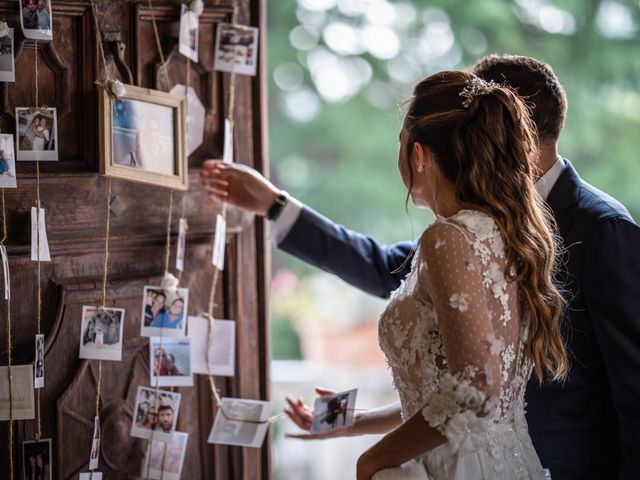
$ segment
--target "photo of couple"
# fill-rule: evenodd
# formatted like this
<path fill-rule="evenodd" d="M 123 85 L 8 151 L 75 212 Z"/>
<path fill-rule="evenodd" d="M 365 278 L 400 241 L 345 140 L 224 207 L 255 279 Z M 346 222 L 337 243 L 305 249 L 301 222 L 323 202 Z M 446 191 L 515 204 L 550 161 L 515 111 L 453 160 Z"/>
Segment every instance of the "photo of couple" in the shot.
<path fill-rule="evenodd" d="M 170 441 L 176 424 L 181 395 L 177 393 L 160 390 L 156 393 L 154 389 L 146 387 L 138 387 L 134 412 L 131 435 L 135 437 L 144 438 L 152 438 L 153 433 L 153 440 L 164 442 Z"/>
<path fill-rule="evenodd" d="M 51 9 L 50 0 L 22 0 L 21 23 L 24 34 L 26 38 L 48 40 L 52 40 L 51 23 Z"/>
<path fill-rule="evenodd" d="M 178 288 L 171 290 L 160 287 L 148 286 L 144 288 L 144 297 L 142 315 L 141 336 L 163 336 L 177 338 L 184 337 L 186 328 L 186 314 L 188 307 L 188 289 Z"/>
<path fill-rule="evenodd" d="M 152 368 L 150 372 L 150 385 L 167 386 L 193 386 L 193 377 L 191 369 L 191 346 L 189 337 L 181 338 L 170 338 L 150 337 L 149 342 L 149 347 L 150 357 L 152 361 Z"/>
<path fill-rule="evenodd" d="M 18 147 L 17 156 L 18 160 L 58 160 L 57 141 L 57 117 L 55 108 L 16 108 L 16 118 L 18 137 Z"/>
<path fill-rule="evenodd" d="M 122 337 L 124 325 L 124 309 L 108 308 L 99 308 L 91 306 L 83 306 L 80 334 L 80 358 L 120 361 L 122 358 Z"/>

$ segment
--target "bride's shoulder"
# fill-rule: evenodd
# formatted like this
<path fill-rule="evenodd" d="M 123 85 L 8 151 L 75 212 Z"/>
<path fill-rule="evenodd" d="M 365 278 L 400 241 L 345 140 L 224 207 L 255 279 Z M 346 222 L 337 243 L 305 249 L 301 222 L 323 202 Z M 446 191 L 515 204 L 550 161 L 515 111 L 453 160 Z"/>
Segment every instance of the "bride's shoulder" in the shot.
<path fill-rule="evenodd" d="M 471 245 L 477 240 L 483 240 L 488 239 L 498 233 L 498 227 L 490 215 L 478 210 L 468 210 L 464 209 L 449 217 L 440 217 L 423 232 L 420 239 L 420 249 L 424 255 L 432 254 L 448 245 L 464 243 Z"/>

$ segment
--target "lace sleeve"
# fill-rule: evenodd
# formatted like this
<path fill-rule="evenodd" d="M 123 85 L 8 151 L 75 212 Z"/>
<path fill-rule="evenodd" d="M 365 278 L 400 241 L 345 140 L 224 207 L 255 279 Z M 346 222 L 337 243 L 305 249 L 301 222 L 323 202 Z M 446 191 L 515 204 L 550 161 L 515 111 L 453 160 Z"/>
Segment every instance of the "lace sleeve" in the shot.
<path fill-rule="evenodd" d="M 442 222 L 434 225 L 425 232 L 420 242 L 420 256 L 419 281 L 436 311 L 448 372 L 444 375 L 437 391 L 422 410 L 422 415 L 430 426 L 437 429 L 448 438 L 449 443 L 457 450 L 467 446 L 472 447 L 474 433 L 483 434 L 486 423 L 485 418 L 496 405 L 500 386 L 500 346 L 496 338 L 485 296 L 480 261 L 467 237 L 468 233 L 456 225 Z"/>

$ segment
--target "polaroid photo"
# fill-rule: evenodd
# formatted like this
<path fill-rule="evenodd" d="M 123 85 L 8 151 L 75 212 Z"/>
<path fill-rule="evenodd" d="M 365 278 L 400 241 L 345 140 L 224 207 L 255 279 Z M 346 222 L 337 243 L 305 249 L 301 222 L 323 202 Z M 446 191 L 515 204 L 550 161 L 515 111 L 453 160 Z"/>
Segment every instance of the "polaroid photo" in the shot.
<path fill-rule="evenodd" d="M 165 338 L 181 338 L 185 337 L 186 327 L 186 317 L 188 310 L 188 289 L 184 288 L 169 289 L 153 286 L 145 286 L 143 300 L 141 330 L 140 336 L 161 336 Z"/>
<path fill-rule="evenodd" d="M 92 471 L 90 472 L 86 472 L 80 473 L 79 478 L 79 480 L 102 480 L 102 472 L 96 471 Z"/>
<path fill-rule="evenodd" d="M 10 300 L 11 293 L 10 290 L 10 275 L 9 268 L 8 257 L 5 245 L 0 245 L 0 254 L 2 262 L 3 271 L 4 295 L 5 300 Z"/>
<path fill-rule="evenodd" d="M 242 446 L 256 448 L 261 447 L 269 426 L 268 420 L 272 409 L 271 402 L 241 399 L 237 398 L 221 398 L 225 416 L 219 407 L 214 422 L 208 438 L 208 443 Z"/>
<path fill-rule="evenodd" d="M 157 381 L 157 386 L 193 386 L 193 374 L 191 368 L 191 345 L 189 337 L 181 338 L 172 338 L 150 337 L 149 342 L 150 359 L 153 368 L 150 369 L 150 385 L 155 386 Z"/>
<path fill-rule="evenodd" d="M 0 82 L 15 82 L 15 71 L 14 48 L 14 28 L 9 28 L 7 33 L 4 37 L 0 37 Z"/>
<path fill-rule="evenodd" d="M 176 251 L 176 269 L 181 272 L 185 271 L 184 270 L 184 260 L 186 248 L 187 218 L 179 218 L 179 230 Z"/>
<path fill-rule="evenodd" d="M 179 53 L 197 63 L 198 61 L 199 23 L 199 16 L 190 10 L 186 4 L 182 4 L 180 20 L 179 49 Z"/>
<path fill-rule="evenodd" d="M 316 398 L 314 404 L 314 415 L 310 433 L 322 433 L 349 426 L 353 423 L 357 389 L 337 393 L 331 396 Z"/>
<path fill-rule="evenodd" d="M 17 188 L 17 178 L 15 162 L 14 143 L 14 138 L 12 134 L 0 134 L 0 188 Z"/>
<path fill-rule="evenodd" d="M 46 161 L 58 161 L 57 115 L 57 108 L 43 108 L 35 107 L 31 108 L 21 107 L 16 107 L 17 156 L 17 160 L 22 161 L 33 161 L 37 160 Z"/>
<path fill-rule="evenodd" d="M 213 244 L 211 261 L 212 265 L 220 271 L 224 271 L 226 234 L 226 220 L 222 215 L 218 214 L 216 218 L 215 235 Z"/>
<path fill-rule="evenodd" d="M 99 460 L 100 436 L 100 420 L 99 416 L 94 416 L 94 430 L 92 440 L 92 446 L 90 454 L 89 469 L 94 470 L 98 468 Z"/>
<path fill-rule="evenodd" d="M 25 37 L 30 39 L 41 40 L 52 40 L 52 28 L 51 0 L 21 0 L 21 26 Z"/>
<path fill-rule="evenodd" d="M 215 70 L 255 76 L 257 68 L 258 54 L 259 32 L 258 28 L 235 24 L 219 23 L 217 33 L 214 66 Z"/>
<path fill-rule="evenodd" d="M 125 309 L 109 308 L 100 309 L 94 306 L 83 306 L 80 333 L 80 349 L 79 358 L 117 361 L 121 361 L 122 357 L 123 331 Z"/>
<path fill-rule="evenodd" d="M 34 373 L 34 385 L 36 389 L 43 388 L 44 386 L 44 334 L 35 334 L 35 350 Z"/>
<path fill-rule="evenodd" d="M 232 123 L 229 119 L 225 119 L 224 124 L 224 135 L 223 158 L 223 162 L 228 163 L 233 163 L 234 153 L 233 149 L 234 145 L 233 140 L 233 128 Z"/>
<path fill-rule="evenodd" d="M 52 478 L 52 439 L 43 439 L 39 441 L 26 441 L 22 442 L 23 470 L 23 479 L 28 480 L 37 479 L 48 480 Z"/>
<path fill-rule="evenodd" d="M 11 367 L 12 413 L 11 418 L 14 420 L 27 420 L 35 418 L 34 399 L 33 370 L 33 365 L 16 365 Z M 9 367 L 4 366 L 0 368 L 0 421 L 4 421 L 9 420 L 10 416 L 9 407 Z"/>
<path fill-rule="evenodd" d="M 181 396 L 179 393 L 171 392 L 163 390 L 159 390 L 156 397 L 155 389 L 141 386 L 137 389 L 136 401 L 134 411 L 134 418 L 132 423 L 131 436 L 140 438 L 151 439 L 161 442 L 170 442 L 175 429 L 179 408 Z"/>
<path fill-rule="evenodd" d="M 189 316 L 188 334 L 191 339 L 192 365 L 192 372 L 198 374 L 221 376 L 235 376 L 235 347 L 236 321 L 215 319 L 213 323 L 213 329 L 211 341 L 209 343 L 209 320 L 201 316 Z M 207 367 L 207 348 L 209 363 Z"/>
<path fill-rule="evenodd" d="M 162 442 L 153 441 L 150 450 L 149 457 L 145 459 L 142 470 L 142 472 L 145 478 L 156 480 L 180 480 L 188 439 L 188 433 L 180 432 L 174 432 L 171 442 L 166 443 Z"/>
<path fill-rule="evenodd" d="M 31 207 L 31 257 L 32 261 L 51 261 L 49 248 L 46 230 L 45 217 L 46 212 L 44 208 Z"/>

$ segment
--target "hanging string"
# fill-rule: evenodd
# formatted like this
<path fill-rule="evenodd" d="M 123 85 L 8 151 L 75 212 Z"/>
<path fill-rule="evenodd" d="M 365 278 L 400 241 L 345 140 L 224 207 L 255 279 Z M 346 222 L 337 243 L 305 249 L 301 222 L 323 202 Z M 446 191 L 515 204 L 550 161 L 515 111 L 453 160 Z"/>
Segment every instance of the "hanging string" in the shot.
<path fill-rule="evenodd" d="M 172 221 L 173 201 L 173 190 L 170 190 L 169 207 L 166 226 L 166 234 L 165 257 L 164 272 L 169 274 L 170 246 L 171 248 L 171 225 Z"/>
<path fill-rule="evenodd" d="M 181 202 L 181 208 L 180 221 L 184 223 L 185 230 L 184 235 L 186 237 L 188 226 L 185 215 L 186 211 L 186 194 L 183 194 Z M 181 283 L 182 277 L 184 269 L 184 264 L 183 269 L 178 272 L 178 285 L 182 284 Z M 183 251 L 183 256 L 187 255 L 186 254 L 186 238 L 185 239 L 185 247 Z"/>
<path fill-rule="evenodd" d="M 35 106 L 39 108 L 39 103 L 38 80 L 38 41 L 34 39 L 34 60 L 35 66 L 34 66 L 35 88 Z"/>
<path fill-rule="evenodd" d="M 36 320 L 37 326 L 37 334 L 41 334 L 41 318 L 42 302 L 41 279 L 40 239 L 40 220 L 41 210 L 40 187 L 40 161 L 36 159 L 36 246 L 37 268 L 37 281 L 36 279 L 37 289 Z M 37 430 L 35 438 L 37 442 L 42 438 L 41 422 L 41 404 L 40 406 L 41 389 L 36 389 L 36 395 L 37 399 L 36 404 L 36 410 Z M 37 83 L 36 85 L 36 93 L 37 91 Z"/>
<path fill-rule="evenodd" d="M 10 298 L 6 300 L 7 332 L 7 351 L 8 363 L 7 370 L 8 378 L 9 410 L 8 440 L 9 456 L 9 478 L 14 479 L 13 436 L 13 398 L 11 364 L 12 366 L 12 345 L 11 322 L 11 300 Z M 2 238 L 0 242 L 3 247 L 7 237 L 7 226 L 6 215 L 5 194 L 4 189 L 2 189 Z M 7 277 L 4 282 L 8 282 Z"/>
<path fill-rule="evenodd" d="M 164 74 L 165 80 L 167 84 L 167 89 L 169 88 L 170 84 L 164 56 L 162 49 L 159 35 L 154 13 L 153 5 L 152 4 L 152 0 L 148 0 L 149 10 L 150 8 L 153 29 L 157 47 L 159 54 L 161 62 L 161 67 Z"/>
<path fill-rule="evenodd" d="M 103 67 L 105 72 L 105 76 L 108 81 L 111 80 L 108 69 L 101 36 L 101 32 L 98 21 L 97 7 L 93 1 L 94 0 L 90 0 L 91 5 L 92 9 L 92 14 L 94 22 L 96 38 L 96 42 L 98 45 Z"/>

